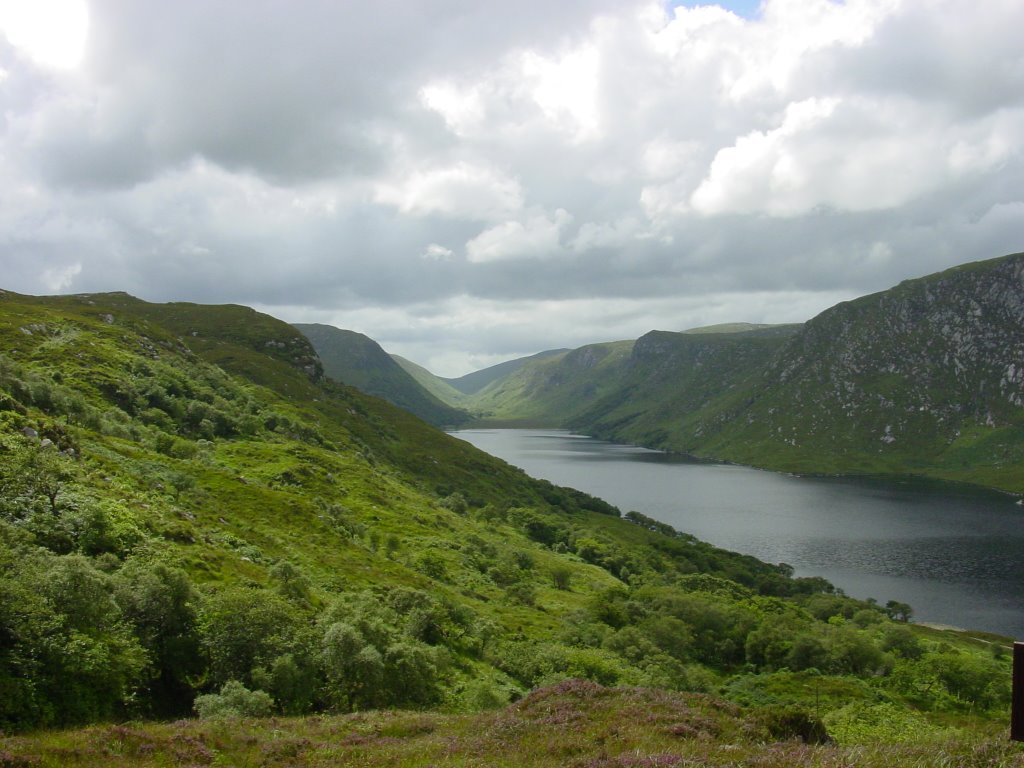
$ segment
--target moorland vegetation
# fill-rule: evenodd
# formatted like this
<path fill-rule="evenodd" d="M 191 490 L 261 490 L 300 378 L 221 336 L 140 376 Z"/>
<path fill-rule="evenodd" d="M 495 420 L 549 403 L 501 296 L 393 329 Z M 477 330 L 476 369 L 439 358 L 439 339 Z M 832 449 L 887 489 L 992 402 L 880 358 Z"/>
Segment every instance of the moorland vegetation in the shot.
<path fill-rule="evenodd" d="M 819 578 L 794 578 L 790 568 L 718 549 L 635 512 L 625 514 L 596 498 L 532 479 L 386 403 L 326 378 L 309 342 L 290 326 L 241 306 L 152 305 L 120 293 L 40 298 L 0 292 L 0 731 L 0 765 L 138 764 L 395 764 L 676 765 L 701 758 L 714 764 L 850 764 L 858 749 L 880 765 L 902 749 L 928 760 L 1020 759 L 1004 741 L 1010 678 L 1006 639 L 913 626 L 910 606 L 853 600 Z"/>

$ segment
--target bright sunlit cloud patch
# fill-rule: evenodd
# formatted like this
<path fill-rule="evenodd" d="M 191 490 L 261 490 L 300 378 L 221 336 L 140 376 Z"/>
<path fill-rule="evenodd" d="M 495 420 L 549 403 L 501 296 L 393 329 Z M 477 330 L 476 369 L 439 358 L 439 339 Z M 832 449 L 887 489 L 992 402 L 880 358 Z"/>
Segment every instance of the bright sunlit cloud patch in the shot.
<path fill-rule="evenodd" d="M 80 63 L 84 53 L 88 30 L 88 10 L 85 0 L 0 0 L 0 32 L 13 45 L 39 64 L 59 69 L 72 69 Z"/>

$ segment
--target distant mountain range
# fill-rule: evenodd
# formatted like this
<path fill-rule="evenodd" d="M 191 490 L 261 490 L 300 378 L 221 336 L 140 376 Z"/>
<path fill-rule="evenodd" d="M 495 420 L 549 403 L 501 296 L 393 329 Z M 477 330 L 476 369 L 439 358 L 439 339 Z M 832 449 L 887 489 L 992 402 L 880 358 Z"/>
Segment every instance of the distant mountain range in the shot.
<path fill-rule="evenodd" d="M 323 365 L 325 374 L 336 380 L 355 387 L 368 394 L 383 398 L 436 426 L 458 426 L 472 419 L 466 411 L 444 402 L 425 388 L 401 365 L 384 351 L 379 344 L 363 334 L 320 324 L 295 324 L 296 328 L 310 341 Z"/>
<path fill-rule="evenodd" d="M 1024 492 L 1024 253 L 961 266 L 833 307 L 802 325 L 772 326 L 736 323 L 677 332 L 653 331 L 634 341 L 617 341 L 541 353 L 451 380 L 441 379 L 405 360 L 401 365 L 440 402 L 471 414 L 478 425 L 563 427 L 608 439 L 781 470 L 811 473 L 913 473 L 984 484 Z"/>
<path fill-rule="evenodd" d="M 458 391 L 468 395 L 475 395 L 493 383 L 512 375 L 522 368 L 555 357 L 560 357 L 571 350 L 565 349 L 558 349 L 540 352 L 528 357 L 508 361 L 452 379 L 441 379 Z"/>

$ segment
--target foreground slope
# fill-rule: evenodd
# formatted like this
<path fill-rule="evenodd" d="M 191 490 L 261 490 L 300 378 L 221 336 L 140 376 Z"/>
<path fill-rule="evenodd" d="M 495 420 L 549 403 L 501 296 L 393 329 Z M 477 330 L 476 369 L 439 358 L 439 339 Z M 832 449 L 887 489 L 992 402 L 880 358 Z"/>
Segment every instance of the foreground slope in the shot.
<path fill-rule="evenodd" d="M 470 417 L 466 412 L 447 405 L 427 390 L 373 340 L 362 334 L 321 324 L 295 324 L 296 328 L 310 341 L 323 364 L 325 373 L 336 380 L 355 387 L 368 394 L 381 397 L 434 425 L 449 427 L 465 423 Z"/>
<path fill-rule="evenodd" d="M 611 689 L 576 679 L 537 690 L 513 705 L 472 716 L 387 712 L 313 718 L 231 719 L 140 725 L 102 726 L 58 735 L 0 739 L 0 752 L 11 764 L 67 768 L 112 763 L 143 768 L 180 764 L 289 765 L 329 768 L 352 765 L 397 766 L 486 766 L 518 768 L 619 768 L 705 766 L 774 768 L 855 766 L 865 768 L 969 766 L 999 768 L 1024 765 L 1024 749 L 1006 739 L 1004 729 L 988 728 L 952 739 L 931 731 L 920 721 L 899 720 L 886 723 L 886 739 L 874 743 L 855 736 L 844 744 L 823 743 L 824 733 L 790 711 L 750 714 L 716 697 L 639 688 Z"/>
<path fill-rule="evenodd" d="M 194 711 L 297 714 L 395 707 L 463 711 L 501 705 L 537 686 L 579 676 L 600 684 L 718 692 L 754 711 L 787 703 L 842 724 L 905 718 L 940 731 L 952 723 L 971 728 L 1006 712 L 1008 661 L 989 650 L 1002 645 L 895 623 L 886 616 L 907 617 L 906 605 L 875 606 L 840 596 L 821 579 L 792 579 L 790 569 L 717 549 L 632 512 L 625 519 L 601 500 L 534 480 L 385 402 L 328 380 L 309 342 L 292 327 L 243 306 L 151 305 L 123 294 L 35 298 L 0 292 L 0 728 L 5 732 L 131 717 L 176 718 Z"/>

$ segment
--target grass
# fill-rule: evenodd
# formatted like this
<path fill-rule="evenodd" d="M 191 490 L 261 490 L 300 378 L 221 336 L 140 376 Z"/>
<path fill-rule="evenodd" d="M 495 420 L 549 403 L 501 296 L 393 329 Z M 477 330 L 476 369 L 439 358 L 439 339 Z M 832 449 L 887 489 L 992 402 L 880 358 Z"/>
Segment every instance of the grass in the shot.
<path fill-rule="evenodd" d="M 898 766 L 958 768 L 1024 766 L 1024 747 L 1007 741 L 1005 732 L 993 728 L 954 740 L 926 735 L 890 744 L 806 744 L 796 735 L 773 734 L 772 718 L 765 710 L 745 709 L 715 697 L 638 688 L 609 688 L 576 679 L 533 691 L 521 701 L 497 710 L 467 715 L 390 711 L 298 718 L 183 720 L 170 723 L 129 723 L 0 738 L 0 765 L 8 767 L 69 768 L 100 765 L 133 768 L 169 768 L 173 766 L 303 766 L 309 768 L 344 766 L 439 767 L 492 766 L 496 768 L 642 768 L 658 766 L 746 766 L 761 768 L 800 766 L 879 768 Z"/>
<path fill-rule="evenodd" d="M 104 584 L 137 558 L 180 566 L 198 587 L 200 609 L 220 594 L 264 592 L 271 607 L 287 597 L 296 622 L 294 651 L 316 678 L 317 713 L 334 706 L 320 662 L 318 617 L 369 588 L 378 603 L 408 594 L 440 617 L 438 635 L 401 635 L 438 652 L 436 711 L 225 721 L 121 724 L 3 738 L 0 765 L 640 765 L 845 765 L 875 749 L 878 763 L 896 760 L 895 746 L 877 746 L 885 706 L 929 741 L 941 730 L 947 757 L 988 743 L 1002 716 L 1002 697 L 979 705 L 942 686 L 924 702 L 905 699 L 886 671 L 817 677 L 770 668 L 755 676 L 744 644 L 747 636 L 774 614 L 791 618 L 789 630 L 822 644 L 823 659 L 839 659 L 840 639 L 882 647 L 881 624 L 847 625 L 839 614 L 812 615 L 804 601 L 824 587 L 795 583 L 774 566 L 721 550 L 636 517 L 623 521 L 614 508 L 583 494 L 534 480 L 380 400 L 321 378 L 307 342 L 290 327 L 244 308 L 146 304 L 122 295 L 35 299 L 0 293 L 0 449 L 15 457 L 43 449 L 23 436 L 25 426 L 54 436 L 77 450 L 57 518 L 100 509 L 112 536 L 87 552 L 74 537 L 55 542 L 46 562 L 89 555 L 90 578 Z M 38 499 L 18 497 L 30 513 L 1 497 L 4 577 L 28 589 L 46 574 L 19 568 L 41 556 L 35 543 L 13 531 L 56 516 Z M 783 742 L 762 708 L 796 704 L 869 746 L 816 747 Z M 981 671 L 1002 679 L 1006 658 L 992 666 L 989 640 L 914 629 L 926 639 L 927 670 L 941 670 L 946 646 L 979 661 Z M 647 685 L 717 691 L 750 709 L 712 697 L 642 688 L 609 688 L 578 681 L 549 686 L 502 710 L 460 715 L 485 700 L 501 702 L 564 677 L 585 675 L 607 685 Z M 145 687 L 133 682 L 116 713 L 146 713 Z M 30 663 L 49 636 L 26 634 L 18 639 L 18 663 Z M 834 595 L 847 620 L 865 609 L 879 623 L 888 621 L 868 605 Z M 284 591 L 280 567 L 294 567 L 309 590 Z M 719 333 L 712 346 L 734 358 L 738 339 Z M 188 684 L 193 693 L 211 693 L 218 687 L 203 673 Z M 688 337 L 688 353 L 706 354 L 700 335 Z M 250 687 L 260 678 L 254 666 L 240 671 Z M 685 650 L 665 638 L 693 636 Z M 172 712 L 188 712 L 189 698 Z"/>

